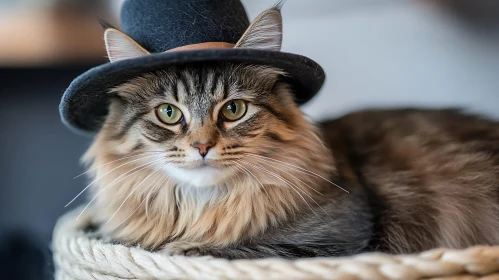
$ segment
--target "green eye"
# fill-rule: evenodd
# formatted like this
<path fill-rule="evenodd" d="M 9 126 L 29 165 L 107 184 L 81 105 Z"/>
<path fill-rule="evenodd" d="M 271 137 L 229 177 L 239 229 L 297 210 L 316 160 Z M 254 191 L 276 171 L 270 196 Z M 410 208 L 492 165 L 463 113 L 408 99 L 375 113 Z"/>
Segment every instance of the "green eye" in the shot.
<path fill-rule="evenodd" d="M 156 112 L 158 119 L 162 122 L 166 124 L 172 125 L 178 123 L 182 118 L 182 112 L 175 106 L 171 104 L 166 103 L 157 107 Z"/>
<path fill-rule="evenodd" d="M 247 110 L 247 105 L 245 101 L 238 99 L 236 100 L 232 100 L 225 103 L 221 110 L 221 113 L 224 118 L 228 121 L 235 121 L 241 119 L 245 114 Z"/>

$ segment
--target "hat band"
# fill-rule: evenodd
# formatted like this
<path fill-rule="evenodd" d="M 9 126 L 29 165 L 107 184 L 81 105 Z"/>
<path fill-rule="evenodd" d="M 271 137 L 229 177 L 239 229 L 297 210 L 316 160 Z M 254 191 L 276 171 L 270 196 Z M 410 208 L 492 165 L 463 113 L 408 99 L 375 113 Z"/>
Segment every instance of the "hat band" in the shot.
<path fill-rule="evenodd" d="M 224 42 L 204 42 L 206 43 L 201 43 L 193 44 L 182 46 L 168 50 L 165 52 L 182 51 L 194 50 L 207 49 L 228 48 L 234 48 L 235 44 Z"/>

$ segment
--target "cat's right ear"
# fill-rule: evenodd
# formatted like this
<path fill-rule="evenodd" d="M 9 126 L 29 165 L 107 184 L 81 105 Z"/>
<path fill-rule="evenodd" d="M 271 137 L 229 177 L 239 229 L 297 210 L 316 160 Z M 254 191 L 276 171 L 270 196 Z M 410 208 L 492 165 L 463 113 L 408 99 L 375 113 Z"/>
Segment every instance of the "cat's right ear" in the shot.
<path fill-rule="evenodd" d="M 113 62 L 121 60 L 134 58 L 150 54 L 146 49 L 141 46 L 134 40 L 130 37 L 121 31 L 115 28 L 106 28 L 104 34 L 104 38 L 107 52 L 110 62 Z"/>
<path fill-rule="evenodd" d="M 284 1 L 280 1 L 276 6 L 261 13 L 250 25 L 236 44 L 234 48 L 249 48 L 276 51 L 280 51 L 282 43 L 282 19 L 280 10 Z"/>

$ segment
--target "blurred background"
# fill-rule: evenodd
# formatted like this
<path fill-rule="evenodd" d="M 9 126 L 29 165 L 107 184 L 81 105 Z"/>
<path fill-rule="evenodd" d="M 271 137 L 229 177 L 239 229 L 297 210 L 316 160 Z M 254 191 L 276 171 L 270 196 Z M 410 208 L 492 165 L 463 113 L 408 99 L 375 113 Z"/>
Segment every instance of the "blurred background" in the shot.
<path fill-rule="evenodd" d="M 327 81 L 320 94 L 302 109 L 315 120 L 336 117 L 354 110 L 369 107 L 458 107 L 499 119 L 499 0 L 288 0 L 283 8 L 284 26 L 283 51 L 303 54 L 319 62 L 326 69 Z M 106 62 L 101 28 L 96 18 L 103 18 L 118 26 L 120 0 L 0 0 L 0 270 L 5 279 L 53 279 L 49 244 L 56 219 L 68 210 L 63 207 L 85 186 L 86 178 L 71 179 L 84 171 L 79 164 L 79 158 L 88 146 L 91 139 L 73 135 L 59 120 L 58 105 L 64 90 L 75 77 L 92 67 Z M 251 19 L 274 4 L 274 0 L 243 0 Z M 77 200 L 74 207 L 84 201 Z"/>

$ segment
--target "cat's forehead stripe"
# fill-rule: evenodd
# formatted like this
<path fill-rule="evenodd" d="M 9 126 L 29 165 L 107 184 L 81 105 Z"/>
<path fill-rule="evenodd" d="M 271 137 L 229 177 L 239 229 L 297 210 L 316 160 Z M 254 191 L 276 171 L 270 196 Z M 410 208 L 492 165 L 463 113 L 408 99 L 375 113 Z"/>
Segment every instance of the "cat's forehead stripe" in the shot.
<path fill-rule="evenodd" d="M 217 92 L 216 92 L 218 88 L 218 85 L 220 77 L 220 73 L 218 71 L 214 71 L 212 74 L 212 80 L 210 89 L 210 93 L 214 96 L 215 96 Z"/>
<path fill-rule="evenodd" d="M 206 81 L 204 80 L 206 77 L 205 73 L 204 68 L 200 68 L 198 72 L 197 71 L 197 76 L 198 94 L 205 94 L 205 87 Z"/>
<path fill-rule="evenodd" d="M 227 99 L 230 93 L 230 86 L 228 81 L 225 81 L 223 87 L 223 99 Z"/>
<path fill-rule="evenodd" d="M 171 90 L 172 94 L 172 95 L 175 101 L 178 102 L 179 102 L 179 95 L 178 90 L 179 92 L 178 84 L 177 82 L 175 83 L 171 86 L 172 92 Z"/>
<path fill-rule="evenodd" d="M 188 95 L 190 91 L 190 86 L 188 81 L 186 77 L 185 77 L 183 72 L 178 72 L 177 75 L 177 83 L 180 83 L 182 86 L 184 90 L 186 95 Z"/>

